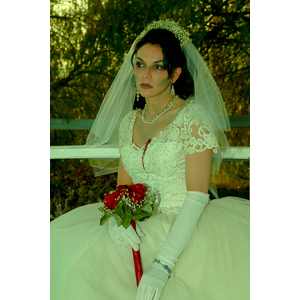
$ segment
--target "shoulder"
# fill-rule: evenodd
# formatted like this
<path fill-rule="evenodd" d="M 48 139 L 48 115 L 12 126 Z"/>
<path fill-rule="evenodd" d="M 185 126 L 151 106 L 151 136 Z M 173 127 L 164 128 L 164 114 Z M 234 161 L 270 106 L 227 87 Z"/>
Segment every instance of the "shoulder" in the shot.
<path fill-rule="evenodd" d="M 186 123 L 190 125 L 194 124 L 195 125 L 201 125 L 199 124 L 210 126 L 212 125 L 210 121 L 209 122 L 209 117 L 208 113 L 204 107 L 199 104 L 196 104 L 193 99 L 194 98 L 190 98 L 186 100 L 187 102 L 183 112 L 184 119 Z"/>
<path fill-rule="evenodd" d="M 123 144 L 124 145 L 128 139 L 128 138 L 131 134 L 131 125 L 133 121 L 134 123 L 136 112 L 137 114 L 137 110 L 133 110 L 131 111 L 125 115 L 125 116 L 121 121 L 119 128 L 119 145 L 121 148 Z"/>
<path fill-rule="evenodd" d="M 132 129 L 132 121 L 133 123 L 136 117 L 136 113 L 137 115 L 138 110 L 133 110 L 131 111 L 125 115 L 125 117 L 121 120 L 119 128 L 119 139 L 125 138 L 130 132 Z"/>
<path fill-rule="evenodd" d="M 121 123 L 121 127 L 125 126 L 130 123 L 131 120 L 136 117 L 136 115 L 138 111 L 139 110 L 133 110 L 131 111 L 125 115 L 126 116 L 122 119 Z"/>
<path fill-rule="evenodd" d="M 217 136 L 216 132 L 212 124 L 209 120 L 209 117 L 205 108 L 198 104 L 191 102 L 186 104 L 185 110 L 183 114 L 183 120 L 181 132 L 181 137 L 185 154 L 192 154 L 196 152 L 202 152 L 208 149 L 212 149 L 216 154 L 219 147 Z"/>

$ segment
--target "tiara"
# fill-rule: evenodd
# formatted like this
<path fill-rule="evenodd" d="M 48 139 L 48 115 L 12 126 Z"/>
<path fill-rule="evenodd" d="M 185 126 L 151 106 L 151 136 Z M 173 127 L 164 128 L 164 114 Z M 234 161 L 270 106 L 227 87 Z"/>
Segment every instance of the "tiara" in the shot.
<path fill-rule="evenodd" d="M 183 48 L 189 44 L 190 43 L 189 34 L 187 31 L 182 28 L 179 24 L 172 20 L 168 19 L 164 20 L 155 21 L 148 25 L 141 34 L 140 37 L 142 37 L 149 31 L 153 29 L 165 29 L 173 33 L 175 36 L 180 42 L 181 48 Z"/>

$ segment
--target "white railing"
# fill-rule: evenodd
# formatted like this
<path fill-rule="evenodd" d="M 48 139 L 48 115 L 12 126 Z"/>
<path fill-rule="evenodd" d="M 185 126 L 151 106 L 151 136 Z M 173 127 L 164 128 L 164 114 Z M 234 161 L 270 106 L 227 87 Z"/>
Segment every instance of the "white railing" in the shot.
<path fill-rule="evenodd" d="M 110 147 L 102 147 L 100 148 L 84 146 L 50 146 L 50 159 L 119 159 L 120 155 L 119 148 L 115 147 L 114 148 Z M 222 149 L 225 161 L 248 161 L 250 158 L 250 147 L 232 147 L 229 149 Z"/>
<path fill-rule="evenodd" d="M 102 146 L 98 148 L 97 147 L 81 146 L 78 145 L 74 146 L 69 145 L 67 146 L 50 146 L 50 159 L 119 159 L 120 155 L 118 147 L 112 147 Z M 50 119 L 50 129 L 57 130 L 89 130 L 93 123 L 94 119 L 68 120 L 70 121 L 59 119 Z M 232 147 L 229 149 L 221 149 L 225 161 L 250 161 L 250 147 Z M 230 116 L 230 122 L 232 127 L 250 127 L 250 115 L 245 115 L 243 116 Z"/>
<path fill-rule="evenodd" d="M 68 120 L 62 119 L 50 119 L 50 129 L 57 130 L 90 130 L 94 121 L 94 119 L 72 119 Z M 239 116 L 229 116 L 231 127 L 250 127 L 250 116 L 248 115 L 243 115 Z"/>

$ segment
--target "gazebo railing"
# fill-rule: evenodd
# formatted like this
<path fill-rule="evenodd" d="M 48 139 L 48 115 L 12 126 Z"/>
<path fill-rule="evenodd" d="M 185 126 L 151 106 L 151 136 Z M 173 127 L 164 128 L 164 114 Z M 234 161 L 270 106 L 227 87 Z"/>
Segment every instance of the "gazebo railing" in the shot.
<path fill-rule="evenodd" d="M 100 147 L 100 148 L 77 145 L 67 145 L 65 146 L 50 146 L 50 159 L 119 159 L 120 155 L 118 147 Z M 57 130 L 90 130 L 94 120 L 92 119 L 66 120 L 60 119 L 50 119 L 50 129 Z M 250 147 L 232 147 L 229 149 L 221 149 L 223 152 L 224 161 L 250 161 Z M 231 127 L 250 127 L 250 115 L 244 115 L 242 116 L 230 116 Z"/>

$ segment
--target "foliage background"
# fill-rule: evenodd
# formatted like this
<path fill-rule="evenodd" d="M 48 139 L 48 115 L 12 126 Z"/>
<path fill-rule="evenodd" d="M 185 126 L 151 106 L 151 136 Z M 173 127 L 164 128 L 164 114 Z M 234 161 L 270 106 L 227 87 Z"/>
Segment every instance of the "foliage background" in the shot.
<path fill-rule="evenodd" d="M 250 115 L 250 0 L 179 0 L 175 1 L 165 0 L 130 1 L 120 0 L 72 0 L 66 1 L 50 0 L 50 117 L 54 119 L 94 119 L 103 99 L 134 40 L 149 22 L 163 18 L 172 18 L 191 33 L 191 38 L 209 67 L 221 91 L 229 115 Z M 116 186 L 116 174 L 94 178 L 86 160 L 51 160 L 50 165 L 51 192 L 50 199 L 51 219 L 78 206 L 99 201 L 105 193 Z M 224 162 L 217 180 L 220 196 L 231 194 L 249 198 L 249 164 L 245 162 Z M 50 145 L 84 145 L 88 131 L 50 130 Z M 227 136 L 232 146 L 250 146 L 250 128 L 234 128 Z"/>

